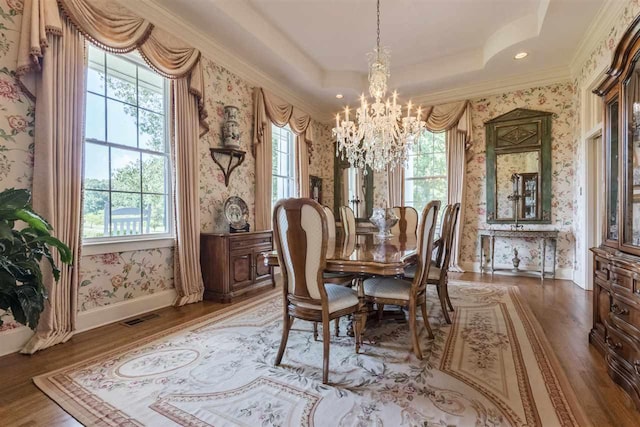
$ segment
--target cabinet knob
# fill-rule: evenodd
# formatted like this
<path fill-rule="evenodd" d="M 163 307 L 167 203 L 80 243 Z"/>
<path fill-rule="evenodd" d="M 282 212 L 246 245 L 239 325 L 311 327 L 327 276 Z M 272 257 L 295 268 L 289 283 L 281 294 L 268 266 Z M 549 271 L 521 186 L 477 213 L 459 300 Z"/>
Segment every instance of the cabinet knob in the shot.
<path fill-rule="evenodd" d="M 615 343 L 609 338 L 611 337 L 607 337 L 605 340 L 606 345 L 612 350 L 622 349 L 622 344 L 620 343 Z"/>
<path fill-rule="evenodd" d="M 621 307 L 614 303 L 614 304 L 611 305 L 611 310 L 614 314 L 619 315 L 625 315 L 629 314 L 629 310 Z"/>

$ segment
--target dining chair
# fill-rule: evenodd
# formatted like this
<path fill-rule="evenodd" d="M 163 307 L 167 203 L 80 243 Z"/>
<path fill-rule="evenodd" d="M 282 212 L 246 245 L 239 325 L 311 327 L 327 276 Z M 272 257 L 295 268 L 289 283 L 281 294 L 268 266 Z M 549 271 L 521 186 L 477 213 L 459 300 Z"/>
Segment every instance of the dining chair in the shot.
<path fill-rule="evenodd" d="M 409 326 L 413 350 L 418 359 L 422 359 L 422 353 L 419 345 L 417 325 L 417 308 L 421 308 L 424 324 L 428 332 L 429 338 L 434 338 L 428 319 L 426 301 L 426 280 L 432 267 L 431 256 L 433 245 L 433 238 L 436 225 L 437 214 L 440 206 L 440 201 L 435 200 L 428 203 L 423 211 L 419 229 L 417 253 L 417 265 L 415 277 L 410 281 L 401 278 L 383 277 L 368 278 L 363 281 L 365 302 L 383 305 L 397 305 L 409 308 Z"/>
<path fill-rule="evenodd" d="M 403 234 L 406 235 L 416 235 L 417 230 L 418 226 L 418 213 L 415 208 L 407 206 L 403 207 L 395 206 L 397 207 L 393 207 L 394 212 L 399 219 L 397 223 L 391 228 L 391 233 L 395 236 Z"/>
<path fill-rule="evenodd" d="M 350 207 L 346 206 L 342 206 L 340 209 L 340 213 L 342 225 L 344 232 L 345 236 L 354 235 L 356 234 L 356 225 L 355 216 L 353 211 Z"/>
<path fill-rule="evenodd" d="M 328 383 L 330 332 L 330 321 L 351 314 L 355 315 L 354 325 L 356 352 L 360 349 L 359 332 L 361 319 L 359 315 L 361 306 L 355 290 L 341 285 L 324 283 L 323 272 L 326 266 L 326 256 L 328 235 L 327 218 L 322 206 L 313 200 L 304 198 L 291 198 L 278 201 L 273 210 L 274 241 L 283 282 L 283 294 L 284 298 L 282 338 L 275 362 L 276 367 L 281 364 L 292 323 L 294 318 L 315 322 L 321 322 L 323 327 L 323 383 Z"/>
<path fill-rule="evenodd" d="M 441 237 L 438 242 L 437 250 L 433 265 L 427 278 L 427 284 L 436 286 L 437 291 L 445 321 L 449 324 L 452 322 L 448 311 L 454 311 L 448 292 L 448 272 L 450 265 L 450 260 L 460 208 L 460 202 L 453 205 L 447 205 L 443 216 L 441 232 Z M 415 269 L 411 267 L 405 269 L 404 278 L 412 279 L 415 274 Z"/>
<path fill-rule="evenodd" d="M 323 206 L 323 209 L 326 215 L 327 219 L 328 239 L 327 258 L 329 258 L 333 255 L 335 248 L 336 228 L 334 215 L 332 209 L 327 206 Z M 328 283 L 346 285 L 350 285 L 356 277 L 355 275 L 349 273 L 335 272 L 323 272 L 324 283 Z M 335 336 L 339 336 L 340 331 L 339 326 L 339 319 L 335 319 Z M 314 324 L 314 338 L 317 338 L 317 324 Z"/>

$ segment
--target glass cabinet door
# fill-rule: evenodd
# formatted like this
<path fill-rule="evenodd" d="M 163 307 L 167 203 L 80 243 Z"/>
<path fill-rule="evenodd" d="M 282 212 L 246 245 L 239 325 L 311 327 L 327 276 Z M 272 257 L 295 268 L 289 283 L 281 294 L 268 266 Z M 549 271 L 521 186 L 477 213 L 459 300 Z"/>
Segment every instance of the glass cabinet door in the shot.
<path fill-rule="evenodd" d="M 606 181 L 608 197 L 606 203 L 607 214 L 606 217 L 606 240 L 614 241 L 617 243 L 619 235 L 618 212 L 618 174 L 619 165 L 618 161 L 619 141 L 619 101 L 617 97 L 607 103 L 606 114 L 607 135 L 606 142 L 606 153 L 608 154 L 606 158 Z"/>
<path fill-rule="evenodd" d="M 625 83 L 626 105 L 626 119 L 628 131 L 626 141 L 624 141 L 623 154 L 624 171 L 623 182 L 624 187 L 623 206 L 623 244 L 640 247 L 640 66 L 636 63 L 628 79 Z"/>

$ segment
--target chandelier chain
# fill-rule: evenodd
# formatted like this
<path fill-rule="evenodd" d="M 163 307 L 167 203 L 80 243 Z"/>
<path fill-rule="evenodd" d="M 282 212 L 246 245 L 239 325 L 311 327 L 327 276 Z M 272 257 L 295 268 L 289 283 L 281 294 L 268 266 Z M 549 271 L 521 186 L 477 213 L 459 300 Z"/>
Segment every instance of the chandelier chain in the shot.
<path fill-rule="evenodd" d="M 380 0 L 377 0 L 377 46 L 378 58 L 380 54 Z"/>

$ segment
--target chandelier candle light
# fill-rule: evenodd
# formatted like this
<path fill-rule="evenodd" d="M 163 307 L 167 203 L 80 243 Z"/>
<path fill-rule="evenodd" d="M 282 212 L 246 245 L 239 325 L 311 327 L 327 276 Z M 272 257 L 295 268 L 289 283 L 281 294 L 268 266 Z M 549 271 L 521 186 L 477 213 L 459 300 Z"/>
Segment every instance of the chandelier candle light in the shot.
<path fill-rule="evenodd" d="M 406 107 L 406 115 L 402 117 L 402 108 L 397 101 L 397 91 L 393 92 L 391 99 L 383 100 L 387 92 L 387 83 L 390 76 L 390 51 L 380 45 L 380 0 L 377 0 L 377 41 L 375 49 L 368 54 L 369 66 L 369 94 L 374 99 L 370 105 L 363 93 L 360 99 L 360 106 L 355 113 L 355 122 L 351 120 L 349 106 L 345 107 L 343 119 L 339 113 L 336 116 L 336 126 L 333 130 L 333 134 L 336 138 L 336 156 L 348 160 L 351 166 L 362 169 L 367 175 L 367 166 L 377 172 L 387 171 L 399 165 L 405 166 L 407 162 L 407 152 L 415 140 L 423 131 L 426 125 L 422 118 L 422 111 L 420 107 L 416 110 L 416 115 L 412 116 L 412 105 L 410 100 Z M 370 221 L 379 228 L 379 237 L 390 237 L 389 228 L 397 223 L 393 210 L 389 208 L 387 199 L 385 208 L 375 208 Z"/>

